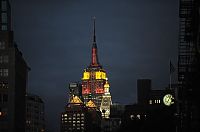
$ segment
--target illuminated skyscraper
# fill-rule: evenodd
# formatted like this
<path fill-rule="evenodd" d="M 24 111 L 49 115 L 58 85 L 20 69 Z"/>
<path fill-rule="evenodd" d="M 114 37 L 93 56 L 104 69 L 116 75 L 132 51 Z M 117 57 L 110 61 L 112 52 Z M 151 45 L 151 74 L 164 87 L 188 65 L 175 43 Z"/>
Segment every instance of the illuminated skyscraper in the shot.
<path fill-rule="evenodd" d="M 101 109 L 100 109 L 102 102 L 103 96 L 105 95 L 106 91 L 106 90 L 104 86 L 106 83 L 106 81 L 108 85 L 106 73 L 107 72 L 103 69 L 98 60 L 97 48 L 95 30 L 95 20 L 94 18 L 93 36 L 92 51 L 91 64 L 85 69 L 84 70 L 82 80 L 82 93 L 84 100 L 85 104 L 86 103 L 91 100 L 94 102 L 98 109 L 103 110 Z M 106 103 L 110 105 L 111 103 L 111 97 L 110 95 L 109 103 Z M 107 91 L 108 92 L 110 91 Z"/>

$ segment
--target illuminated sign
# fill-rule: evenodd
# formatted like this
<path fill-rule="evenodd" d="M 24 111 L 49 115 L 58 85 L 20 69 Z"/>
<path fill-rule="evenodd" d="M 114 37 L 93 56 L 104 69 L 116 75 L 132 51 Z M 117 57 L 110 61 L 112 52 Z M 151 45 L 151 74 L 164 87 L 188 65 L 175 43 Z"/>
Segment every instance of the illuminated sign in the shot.
<path fill-rule="evenodd" d="M 85 71 L 83 74 L 83 76 L 82 80 L 88 80 L 90 77 L 90 73 Z"/>

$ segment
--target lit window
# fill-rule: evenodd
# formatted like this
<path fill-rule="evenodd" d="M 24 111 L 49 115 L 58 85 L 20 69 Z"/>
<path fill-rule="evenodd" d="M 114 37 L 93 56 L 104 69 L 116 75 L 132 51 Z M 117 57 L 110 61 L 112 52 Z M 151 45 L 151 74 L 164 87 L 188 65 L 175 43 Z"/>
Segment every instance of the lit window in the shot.
<path fill-rule="evenodd" d="M 2 1 L 1 5 L 2 11 L 6 11 L 7 9 L 7 3 L 6 2 L 8 1 Z"/>
<path fill-rule="evenodd" d="M 1 18 L 2 22 L 1 20 L 2 23 L 7 23 L 7 13 L 1 13 Z"/>
<path fill-rule="evenodd" d="M 65 117 L 67 117 L 67 114 L 64 114 Z"/>
<path fill-rule="evenodd" d="M 138 113 L 137 118 L 140 119 L 140 115 Z"/>
<path fill-rule="evenodd" d="M 130 119 L 133 120 L 134 119 L 134 115 L 130 115 Z"/>
<path fill-rule="evenodd" d="M 160 103 L 160 100 L 158 100 L 158 103 Z"/>
<path fill-rule="evenodd" d="M 152 100 L 149 100 L 149 104 L 152 104 Z"/>

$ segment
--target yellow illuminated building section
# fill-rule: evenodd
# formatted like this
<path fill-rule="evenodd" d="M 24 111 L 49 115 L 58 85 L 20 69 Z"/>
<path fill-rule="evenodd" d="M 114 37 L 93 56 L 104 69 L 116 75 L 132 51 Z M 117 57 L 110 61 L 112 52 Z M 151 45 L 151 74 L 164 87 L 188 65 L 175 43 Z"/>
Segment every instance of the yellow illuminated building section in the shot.
<path fill-rule="evenodd" d="M 82 80 L 86 80 L 90 79 L 90 73 L 85 71 L 84 71 Z"/>
<path fill-rule="evenodd" d="M 96 79 L 106 79 L 106 73 L 104 72 L 99 71 L 95 73 L 96 77 Z"/>
<path fill-rule="evenodd" d="M 86 105 L 88 107 L 92 108 L 96 108 L 96 106 L 92 100 L 91 100 L 87 102 Z"/>
<path fill-rule="evenodd" d="M 76 104 L 80 104 L 83 103 L 79 97 L 78 96 L 74 96 L 71 100 L 70 103 Z"/>

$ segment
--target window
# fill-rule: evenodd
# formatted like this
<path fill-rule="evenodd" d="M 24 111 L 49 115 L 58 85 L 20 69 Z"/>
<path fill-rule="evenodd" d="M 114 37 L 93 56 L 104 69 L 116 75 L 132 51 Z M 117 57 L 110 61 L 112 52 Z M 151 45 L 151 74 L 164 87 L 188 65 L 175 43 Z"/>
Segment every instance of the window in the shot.
<path fill-rule="evenodd" d="M 0 90 L 2 88 L 6 88 L 7 90 L 8 86 L 8 83 L 6 82 L 0 82 Z"/>
<path fill-rule="evenodd" d="M 0 69 L 0 76 L 8 76 L 8 69 Z"/>
<path fill-rule="evenodd" d="M 0 56 L 0 63 L 8 63 L 8 56 L 6 55 L 4 56 Z"/>
<path fill-rule="evenodd" d="M 7 23 L 7 13 L 1 13 L 1 17 L 2 23 Z"/>
<path fill-rule="evenodd" d="M 1 30 L 3 31 L 7 31 L 7 25 L 2 25 Z"/>
<path fill-rule="evenodd" d="M 152 104 L 152 100 L 149 100 L 149 104 Z"/>
<path fill-rule="evenodd" d="M 5 103 L 6 102 L 8 102 L 8 95 L 7 94 L 3 94 L 3 99 L 1 100 Z"/>
<path fill-rule="evenodd" d="M 6 1 L 2 1 L 1 5 L 2 11 L 6 11 L 7 9 L 7 5 Z"/>
<path fill-rule="evenodd" d="M 138 113 L 137 118 L 140 119 L 140 115 Z"/>
<path fill-rule="evenodd" d="M 5 42 L 0 42 L 0 49 L 5 49 Z"/>
<path fill-rule="evenodd" d="M 3 63 L 3 56 L 0 56 L 0 63 Z"/>

